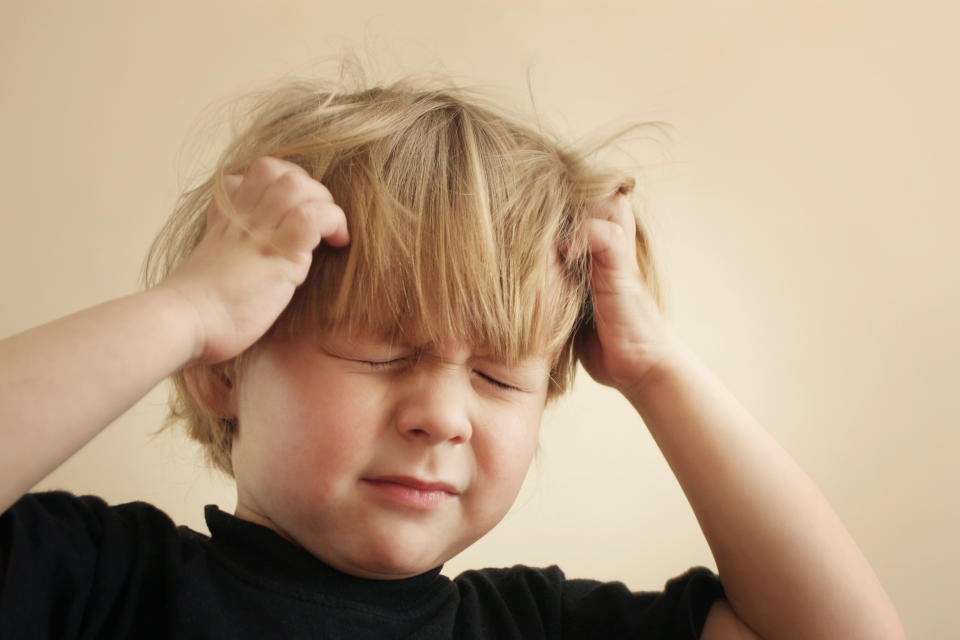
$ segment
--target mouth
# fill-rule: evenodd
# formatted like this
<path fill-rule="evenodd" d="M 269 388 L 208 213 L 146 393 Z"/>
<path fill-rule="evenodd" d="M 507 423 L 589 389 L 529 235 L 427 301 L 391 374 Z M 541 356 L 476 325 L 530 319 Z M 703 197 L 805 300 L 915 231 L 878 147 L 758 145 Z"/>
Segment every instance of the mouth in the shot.
<path fill-rule="evenodd" d="M 460 494 L 458 489 L 449 483 L 423 480 L 417 478 L 404 476 L 381 476 L 363 479 L 363 483 L 374 491 L 377 497 L 388 504 L 417 510 L 428 511 L 436 508 Z"/>

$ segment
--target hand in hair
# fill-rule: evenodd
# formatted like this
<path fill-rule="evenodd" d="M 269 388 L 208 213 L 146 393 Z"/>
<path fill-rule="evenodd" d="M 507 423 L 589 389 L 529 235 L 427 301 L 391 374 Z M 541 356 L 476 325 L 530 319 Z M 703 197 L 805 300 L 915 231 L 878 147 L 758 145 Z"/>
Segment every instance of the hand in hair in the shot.
<path fill-rule="evenodd" d="M 626 392 L 644 384 L 676 343 L 663 321 L 656 303 L 645 283 L 637 261 L 636 244 L 636 221 L 627 196 L 618 192 L 592 209 L 584 230 L 587 250 L 591 258 L 591 294 L 594 307 L 595 330 L 585 335 L 580 346 L 581 361 L 590 375 L 599 382 Z"/>
<path fill-rule="evenodd" d="M 636 408 L 684 490 L 712 550 L 729 604 L 720 601 L 712 610 L 702 637 L 825 638 L 903 638 L 903 629 L 896 612 L 865 558 L 830 506 L 806 474 L 667 327 L 643 281 L 635 254 L 635 220 L 626 197 L 618 193 L 594 208 L 585 226 L 586 248 L 591 258 L 591 287 L 596 329 L 582 339 L 581 358 L 589 373 L 598 381 L 618 388 Z"/>
<path fill-rule="evenodd" d="M 345 216 L 326 188 L 299 166 L 276 158 L 264 157 L 254 162 L 243 176 L 226 175 L 224 185 L 234 212 L 223 212 L 215 200 L 208 208 L 205 234 L 190 256 L 157 287 L 174 289 L 187 300 L 196 313 L 197 342 L 194 353 L 195 362 L 214 363 L 231 358 L 250 346 L 267 331 L 292 298 L 294 291 L 306 278 L 315 248 L 324 240 L 334 246 L 345 246 L 349 241 Z"/>
<path fill-rule="evenodd" d="M 314 249 L 323 239 L 340 247 L 349 241 L 344 215 L 327 190 L 296 165 L 270 157 L 255 161 L 243 176 L 228 176 L 224 183 L 232 210 L 229 214 L 212 204 L 208 210 L 205 233 L 191 255 L 160 284 L 147 291 L 115 299 L 0 341 L 0 513 L 163 379 L 193 361 L 215 362 L 238 354 L 265 333 L 290 300 L 296 287 L 306 278 Z"/>

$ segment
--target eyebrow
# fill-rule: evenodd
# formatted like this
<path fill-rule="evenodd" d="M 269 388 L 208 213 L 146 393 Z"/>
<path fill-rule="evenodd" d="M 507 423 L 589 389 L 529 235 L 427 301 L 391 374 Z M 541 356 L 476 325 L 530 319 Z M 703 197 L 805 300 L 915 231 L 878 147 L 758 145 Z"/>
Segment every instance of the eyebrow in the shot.
<path fill-rule="evenodd" d="M 357 333 L 344 332 L 334 338 L 347 340 L 359 348 L 368 347 L 388 348 L 397 351 L 404 356 L 417 360 L 429 355 L 439 355 L 441 342 L 429 340 L 408 340 L 396 335 L 379 335 L 361 332 Z M 508 363 L 506 358 L 497 355 L 489 348 L 469 346 L 468 359 L 485 361 L 516 371 L 523 375 L 539 375 L 541 369 L 551 371 L 551 358 L 544 354 L 533 352 L 519 355 L 512 363 Z M 318 342 L 323 350 L 336 354 L 340 349 L 331 349 L 328 341 L 320 338 Z"/>

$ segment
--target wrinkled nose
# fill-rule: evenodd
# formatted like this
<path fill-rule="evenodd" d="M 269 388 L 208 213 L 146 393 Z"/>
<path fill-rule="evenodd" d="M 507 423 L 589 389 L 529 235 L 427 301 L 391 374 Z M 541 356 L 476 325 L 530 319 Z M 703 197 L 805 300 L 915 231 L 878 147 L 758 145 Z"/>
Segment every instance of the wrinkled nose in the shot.
<path fill-rule="evenodd" d="M 397 428 L 404 437 L 422 440 L 427 443 L 434 444 L 445 442 L 460 444 L 468 442 L 472 434 L 472 428 L 469 416 L 468 404 L 469 400 L 468 391 L 464 386 L 469 386 L 469 381 L 460 381 L 457 372 L 449 372 L 444 373 L 418 376 L 411 383 L 399 406 L 396 419 Z"/>

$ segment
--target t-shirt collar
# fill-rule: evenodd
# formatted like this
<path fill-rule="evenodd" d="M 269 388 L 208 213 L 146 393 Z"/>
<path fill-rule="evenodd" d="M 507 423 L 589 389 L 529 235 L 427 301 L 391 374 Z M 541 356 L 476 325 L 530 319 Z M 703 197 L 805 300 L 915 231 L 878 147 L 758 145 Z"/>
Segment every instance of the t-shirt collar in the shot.
<path fill-rule="evenodd" d="M 387 606 L 391 608 L 415 606 L 453 583 L 440 573 L 442 566 L 410 578 L 395 580 L 376 580 L 356 577 L 342 572 L 326 564 L 301 547 L 281 536 L 273 530 L 224 512 L 215 505 L 206 505 L 205 518 L 211 537 L 212 547 L 222 559 L 239 571 L 271 588 L 304 590 L 331 595 L 371 606 Z"/>

